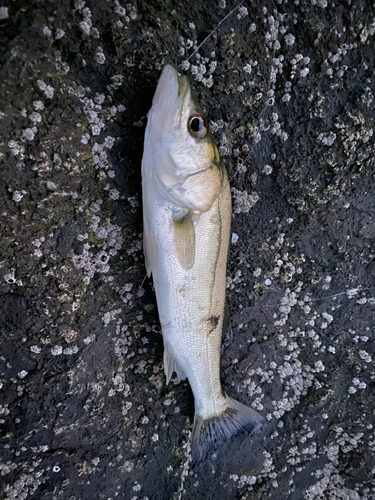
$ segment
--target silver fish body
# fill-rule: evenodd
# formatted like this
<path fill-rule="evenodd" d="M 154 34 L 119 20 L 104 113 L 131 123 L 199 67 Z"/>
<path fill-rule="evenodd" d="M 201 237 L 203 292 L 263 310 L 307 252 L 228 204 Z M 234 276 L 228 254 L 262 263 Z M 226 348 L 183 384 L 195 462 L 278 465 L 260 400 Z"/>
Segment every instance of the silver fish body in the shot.
<path fill-rule="evenodd" d="M 166 65 L 159 81 L 148 117 L 142 164 L 142 177 L 144 224 L 144 249 L 147 273 L 153 277 L 164 343 L 164 366 L 168 383 L 174 371 L 180 379 L 188 378 L 195 398 L 195 414 L 192 443 L 192 454 L 196 460 L 203 457 L 213 441 L 228 438 L 242 428 L 253 429 L 260 426 L 262 419 L 255 411 L 228 397 L 222 390 L 220 379 L 220 350 L 224 319 L 226 268 L 230 234 L 231 212 L 231 196 L 227 172 L 220 159 L 214 139 L 208 128 L 208 124 L 192 97 L 189 83 L 186 77 L 179 76 L 174 68 Z"/>

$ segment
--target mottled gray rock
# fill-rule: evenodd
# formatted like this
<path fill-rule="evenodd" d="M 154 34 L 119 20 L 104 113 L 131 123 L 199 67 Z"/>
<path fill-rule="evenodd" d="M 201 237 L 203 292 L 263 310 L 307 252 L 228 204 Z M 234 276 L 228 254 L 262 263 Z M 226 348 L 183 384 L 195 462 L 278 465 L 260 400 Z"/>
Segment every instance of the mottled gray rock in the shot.
<path fill-rule="evenodd" d="M 0 499 L 124 499 L 141 500 L 214 499 L 369 500 L 375 498 L 375 413 L 374 324 L 375 290 L 374 76 L 375 8 L 371 3 L 318 0 L 237 3 L 230 1 L 116 1 L 32 2 L 20 1 L 0 4 L 0 122 L 1 195 L 0 324 Z M 202 466 L 194 466 L 189 459 L 189 439 L 195 404 L 188 383 L 165 385 L 162 363 L 163 350 L 152 283 L 146 278 L 143 260 L 140 169 L 146 116 L 163 64 L 172 63 L 188 74 L 208 117 L 230 175 L 234 201 L 233 236 L 227 282 L 232 331 L 223 337 L 222 382 L 228 393 L 262 413 L 268 424 L 261 435 L 241 436 L 219 448 Z"/>

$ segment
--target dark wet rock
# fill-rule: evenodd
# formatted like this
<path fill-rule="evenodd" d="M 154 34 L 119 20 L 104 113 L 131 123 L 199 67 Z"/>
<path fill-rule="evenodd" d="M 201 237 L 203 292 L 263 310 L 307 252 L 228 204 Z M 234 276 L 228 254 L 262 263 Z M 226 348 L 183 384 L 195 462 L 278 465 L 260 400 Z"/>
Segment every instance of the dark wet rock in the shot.
<path fill-rule="evenodd" d="M 115 1 L 33 2 L 19 1 L 0 4 L 1 255 L 0 262 L 0 499 L 124 499 L 141 500 L 214 499 L 370 500 L 375 498 L 374 327 L 375 289 L 374 76 L 375 8 L 370 2 L 334 2 L 324 0 L 244 3 L 223 20 L 237 4 L 231 1 L 182 2 L 142 1 L 122 3 Z M 141 181 L 140 170 L 146 117 L 161 69 L 168 62 L 186 72 L 207 115 L 231 180 L 234 204 L 233 233 L 227 287 L 232 329 L 225 337 L 222 352 L 222 383 L 227 393 L 260 412 L 267 422 L 261 434 L 238 437 L 214 450 L 203 464 L 191 464 L 189 442 L 195 403 L 187 382 L 165 384 L 162 341 L 151 280 L 146 279 L 142 250 Z"/>

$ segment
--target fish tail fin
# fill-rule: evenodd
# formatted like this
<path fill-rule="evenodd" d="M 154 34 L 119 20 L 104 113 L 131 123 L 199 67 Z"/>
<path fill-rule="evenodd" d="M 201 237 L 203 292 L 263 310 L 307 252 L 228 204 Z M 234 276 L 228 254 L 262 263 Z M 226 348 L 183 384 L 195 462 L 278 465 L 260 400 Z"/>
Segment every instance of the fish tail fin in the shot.
<path fill-rule="evenodd" d="M 251 408 L 227 396 L 226 397 L 227 406 L 222 413 L 216 416 L 204 420 L 200 415 L 195 414 L 192 435 L 191 452 L 193 461 L 198 462 L 205 458 L 209 449 L 219 443 L 229 439 L 236 434 L 243 432 L 251 434 L 258 432 L 262 429 L 264 418 L 257 412 Z"/>

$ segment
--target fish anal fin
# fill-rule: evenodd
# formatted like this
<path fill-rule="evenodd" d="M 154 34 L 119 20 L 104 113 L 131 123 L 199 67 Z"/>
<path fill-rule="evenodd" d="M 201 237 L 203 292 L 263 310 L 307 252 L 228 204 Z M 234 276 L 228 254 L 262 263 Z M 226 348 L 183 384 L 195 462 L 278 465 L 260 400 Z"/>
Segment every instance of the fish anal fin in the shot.
<path fill-rule="evenodd" d="M 170 352 L 167 346 L 165 344 L 164 349 L 164 368 L 166 377 L 166 381 L 167 385 L 169 383 L 172 376 L 173 372 L 175 372 L 180 380 L 185 380 L 186 376 L 178 365 L 172 354 Z"/>
<path fill-rule="evenodd" d="M 178 220 L 173 220 L 174 240 L 175 246 L 179 261 L 182 267 L 187 270 L 191 269 L 194 265 L 195 259 L 195 231 L 193 223 L 192 214 L 189 212 Z"/>
<path fill-rule="evenodd" d="M 143 246 L 145 261 L 145 265 L 148 277 L 150 277 L 152 272 L 156 267 L 157 262 L 156 261 L 156 240 L 154 231 L 151 229 L 146 229 L 145 227 L 143 235 Z"/>

